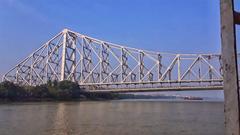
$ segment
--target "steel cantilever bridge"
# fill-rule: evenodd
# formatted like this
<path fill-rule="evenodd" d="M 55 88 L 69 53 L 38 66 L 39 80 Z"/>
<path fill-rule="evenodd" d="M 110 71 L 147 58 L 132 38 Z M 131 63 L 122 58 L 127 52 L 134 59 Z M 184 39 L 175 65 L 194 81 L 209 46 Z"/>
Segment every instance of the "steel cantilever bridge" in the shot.
<path fill-rule="evenodd" d="M 215 90 L 222 89 L 223 83 L 221 57 L 219 54 L 174 54 L 149 51 L 128 47 L 107 42 L 90 37 L 79 33 L 64 29 L 64 30 L 51 39 L 19 63 L 3 76 L 3 80 L 10 81 L 22 85 L 38 85 L 46 83 L 50 80 L 55 80 L 59 81 L 66 80 L 70 80 L 78 83 L 80 87 L 84 87 L 89 91 L 131 92 L 142 91 L 181 90 Z"/>

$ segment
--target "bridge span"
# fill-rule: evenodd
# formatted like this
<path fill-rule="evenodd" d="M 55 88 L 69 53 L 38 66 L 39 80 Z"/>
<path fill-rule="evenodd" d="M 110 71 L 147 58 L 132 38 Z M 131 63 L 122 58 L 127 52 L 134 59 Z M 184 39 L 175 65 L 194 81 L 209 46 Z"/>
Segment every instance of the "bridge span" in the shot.
<path fill-rule="evenodd" d="M 3 81 L 10 81 L 22 85 L 28 85 L 33 86 L 43 84 L 50 80 L 55 81 L 69 80 L 77 83 L 89 91 L 95 92 L 99 91 L 120 92 L 132 92 L 161 91 L 172 90 L 176 91 L 183 90 L 218 90 L 223 88 L 222 64 L 221 55 L 217 54 L 176 54 L 142 50 L 112 43 L 93 38 L 67 29 L 65 29 L 48 41 L 23 60 L 16 65 L 3 76 Z"/>

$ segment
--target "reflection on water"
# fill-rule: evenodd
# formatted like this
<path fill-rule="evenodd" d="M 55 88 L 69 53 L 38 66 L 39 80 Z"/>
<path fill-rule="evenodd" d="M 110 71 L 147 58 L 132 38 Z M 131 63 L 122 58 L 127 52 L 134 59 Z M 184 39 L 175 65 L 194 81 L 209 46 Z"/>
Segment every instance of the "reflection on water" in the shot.
<path fill-rule="evenodd" d="M 28 103 L 6 104 L 0 105 L 0 134 L 5 135 L 72 135 L 149 135 L 223 135 L 224 131 L 223 112 L 223 102 L 185 102 L 175 101 L 173 102 L 161 101 L 99 101 L 97 102 L 58 102 Z"/>
<path fill-rule="evenodd" d="M 65 108 L 66 110 L 66 105 L 63 104 L 65 103 L 60 103 L 57 105 L 56 114 L 56 115 L 54 119 L 53 127 L 52 132 L 49 132 L 53 135 L 68 135 L 69 133 L 69 135 L 73 132 L 71 132 L 71 128 L 68 123 L 66 111 Z"/>

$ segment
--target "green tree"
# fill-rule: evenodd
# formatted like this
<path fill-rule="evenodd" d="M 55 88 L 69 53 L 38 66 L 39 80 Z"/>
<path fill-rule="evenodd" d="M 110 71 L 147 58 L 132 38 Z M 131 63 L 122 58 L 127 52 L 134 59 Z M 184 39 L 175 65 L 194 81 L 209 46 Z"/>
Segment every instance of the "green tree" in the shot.
<path fill-rule="evenodd" d="M 59 98 L 67 99 L 72 98 L 79 98 L 82 91 L 81 90 L 78 84 L 77 83 L 66 80 L 64 81 L 62 81 L 58 83 L 58 88 Z"/>
<path fill-rule="evenodd" d="M 42 85 L 36 86 L 32 89 L 32 97 L 39 98 L 49 98 L 50 96 L 50 94 L 48 88 L 46 84 Z"/>
<path fill-rule="evenodd" d="M 15 100 L 20 99 L 27 97 L 27 94 L 23 87 L 21 87 L 17 85 L 14 84 L 14 83 L 7 81 L 3 82 L 2 82 L 0 87 L 1 95 L 2 98 L 6 98 L 11 100 Z"/>
<path fill-rule="evenodd" d="M 50 79 L 47 83 L 47 88 L 49 93 L 49 97 L 57 99 L 55 98 L 58 98 L 58 82 L 57 81 L 53 81 L 53 83 Z"/>

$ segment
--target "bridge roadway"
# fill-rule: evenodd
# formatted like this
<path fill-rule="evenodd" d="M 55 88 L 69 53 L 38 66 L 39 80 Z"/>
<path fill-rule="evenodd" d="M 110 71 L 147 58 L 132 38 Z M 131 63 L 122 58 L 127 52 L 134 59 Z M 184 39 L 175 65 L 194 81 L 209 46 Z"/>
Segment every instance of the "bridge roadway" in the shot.
<path fill-rule="evenodd" d="M 160 87 L 152 88 L 154 87 L 142 88 L 119 88 L 107 89 L 103 89 L 87 90 L 84 91 L 88 92 L 93 93 L 104 92 L 119 93 L 123 93 L 140 92 L 155 92 L 159 91 L 157 92 L 164 91 L 200 91 L 205 90 L 203 91 L 208 90 L 222 90 L 223 88 L 223 86 L 215 86 L 207 87 L 209 86 L 203 87 L 186 87 L 183 86 L 179 87 Z"/>
<path fill-rule="evenodd" d="M 198 81 L 192 81 L 192 83 L 187 81 L 177 82 L 178 81 L 174 82 L 155 82 L 135 83 L 129 83 L 121 84 L 123 83 L 107 84 L 85 84 L 79 85 L 81 89 L 82 88 L 85 89 L 86 92 L 106 92 L 119 93 L 138 92 L 147 92 L 166 91 L 190 91 L 209 90 L 222 90 L 223 88 L 223 81 L 221 80 L 213 80 L 211 81 L 204 81 L 206 82 Z"/>

